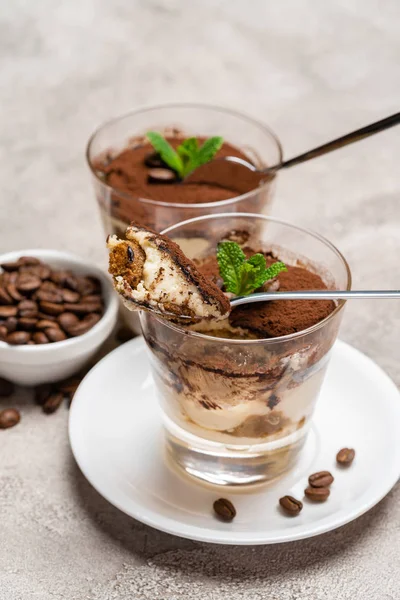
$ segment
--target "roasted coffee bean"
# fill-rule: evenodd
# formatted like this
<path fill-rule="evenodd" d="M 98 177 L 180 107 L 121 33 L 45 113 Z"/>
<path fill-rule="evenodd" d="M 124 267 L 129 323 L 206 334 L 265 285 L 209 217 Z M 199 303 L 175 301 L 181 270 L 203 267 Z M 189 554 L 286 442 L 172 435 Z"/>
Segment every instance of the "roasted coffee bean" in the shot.
<path fill-rule="evenodd" d="M 17 330 L 18 321 L 16 317 L 10 317 L 5 321 L 3 325 L 4 325 L 7 331 L 7 333 L 12 333 Z"/>
<path fill-rule="evenodd" d="M 38 313 L 38 318 L 41 320 L 45 320 L 53 322 L 53 323 L 57 321 L 57 317 L 56 316 L 47 314 L 40 311 Z"/>
<path fill-rule="evenodd" d="M 315 502 L 322 502 L 326 501 L 330 494 L 330 492 L 329 488 L 323 487 L 314 487 L 308 486 L 304 491 L 305 494 L 308 499 Z"/>
<path fill-rule="evenodd" d="M 35 257 L 27 256 L 23 256 L 19 258 L 17 262 L 19 266 L 26 266 L 37 265 L 41 264 L 41 261 Z"/>
<path fill-rule="evenodd" d="M 103 303 L 102 297 L 101 294 L 89 294 L 91 295 L 87 295 L 81 300 L 84 300 L 84 303 L 94 303 L 102 305 Z"/>
<path fill-rule="evenodd" d="M 8 263 L 4 263 L 0 264 L 0 266 L 4 271 L 8 272 L 13 271 L 17 271 L 20 266 L 21 265 L 17 262 L 10 262 Z"/>
<path fill-rule="evenodd" d="M 52 386 L 49 384 L 43 384 L 41 385 L 36 387 L 35 390 L 35 394 L 34 396 L 36 404 L 41 405 L 41 406 L 44 404 L 51 394 L 53 390 Z"/>
<path fill-rule="evenodd" d="M 79 279 L 78 290 L 81 295 L 85 297 L 84 301 L 88 295 L 96 294 L 101 291 L 101 284 L 97 278 L 88 276 L 89 277 L 83 277 Z"/>
<path fill-rule="evenodd" d="M 59 328 L 57 327 L 53 327 L 45 330 L 45 333 L 51 342 L 57 342 L 62 341 L 67 339 L 67 337 L 63 331 Z"/>
<path fill-rule="evenodd" d="M 159 153 L 154 152 L 152 153 L 147 154 L 144 160 L 144 164 L 149 168 L 154 169 L 163 168 L 167 168 L 167 164 L 163 161 Z"/>
<path fill-rule="evenodd" d="M 41 279 L 36 275 L 28 273 L 22 273 L 18 278 L 16 285 L 17 289 L 21 292 L 26 293 L 32 292 L 39 288 L 41 284 Z"/>
<path fill-rule="evenodd" d="M 9 408 L 10 409 L 5 409 L 0 412 L 0 429 L 10 428 L 18 424 L 20 420 L 20 415 L 19 411 L 15 409 Z"/>
<path fill-rule="evenodd" d="M 59 291 L 59 287 L 52 281 L 46 280 L 47 281 L 43 281 L 42 285 L 40 286 L 40 290 L 47 291 Z"/>
<path fill-rule="evenodd" d="M 18 314 L 18 310 L 16 306 L 5 306 L 1 305 L 0 308 L 0 319 L 2 318 L 6 319 L 10 317 L 14 317 Z"/>
<path fill-rule="evenodd" d="M 317 488 L 324 487 L 328 487 L 334 482 L 334 478 L 330 472 L 326 471 L 322 471 L 313 474 L 309 476 L 308 481 L 311 486 Z"/>
<path fill-rule="evenodd" d="M 94 314 L 89 314 L 81 321 L 80 321 L 75 325 L 69 327 L 68 332 L 71 336 L 75 337 L 81 335 L 88 332 L 100 319 L 100 315 Z"/>
<path fill-rule="evenodd" d="M 117 330 L 117 331 L 115 336 L 117 341 L 120 343 L 124 343 L 134 338 L 135 336 L 131 330 L 127 327 L 122 327 Z"/>
<path fill-rule="evenodd" d="M 228 522 L 232 521 L 236 515 L 236 510 L 233 504 L 227 499 L 222 498 L 215 501 L 213 505 L 214 510 L 221 520 Z"/>
<path fill-rule="evenodd" d="M 18 320 L 18 325 L 20 329 L 29 331 L 34 330 L 37 322 L 37 318 L 36 318 L 23 317 Z"/>
<path fill-rule="evenodd" d="M 64 397 L 62 393 L 60 392 L 52 392 L 43 404 L 42 407 L 43 412 L 47 414 L 51 414 L 55 412 L 60 406 L 62 402 Z"/>
<path fill-rule="evenodd" d="M 65 286 L 73 291 L 78 291 L 79 286 L 79 282 L 78 278 L 71 274 L 69 274 L 65 279 L 63 283 L 64 283 Z"/>
<path fill-rule="evenodd" d="M 24 331 L 15 331 L 13 332 L 8 334 L 6 339 L 7 343 L 11 344 L 12 345 L 23 345 L 27 343 L 30 339 L 30 335 L 28 332 Z"/>
<path fill-rule="evenodd" d="M 4 326 L 6 325 L 1 324 L 0 327 L 0 341 L 6 341 L 6 339 L 8 332 L 6 327 Z"/>
<path fill-rule="evenodd" d="M 24 311 L 19 311 L 19 315 L 17 316 L 21 317 L 34 318 L 37 320 L 39 318 L 38 315 L 38 311 L 26 310 Z"/>
<path fill-rule="evenodd" d="M 14 393 L 15 387 L 14 383 L 1 377 L 0 378 L 0 397 L 8 397 L 10 396 Z"/>
<path fill-rule="evenodd" d="M 74 314 L 70 312 L 66 312 L 61 314 L 56 318 L 58 322 L 65 331 L 69 332 L 69 329 L 79 323 L 79 318 Z"/>
<path fill-rule="evenodd" d="M 0 287 L 0 305 L 11 305 L 13 304 L 13 300 L 9 293 L 8 292 L 4 287 Z"/>
<path fill-rule="evenodd" d="M 163 168 L 155 168 L 150 170 L 149 170 L 147 178 L 147 183 L 160 184 L 171 184 L 177 182 L 178 178 L 175 172 L 171 170 Z"/>
<path fill-rule="evenodd" d="M 83 315 L 94 312 L 101 312 L 102 308 L 101 304 L 93 302 L 81 302 L 74 304 L 65 303 L 64 307 L 66 311 L 74 313 L 78 315 Z"/>
<path fill-rule="evenodd" d="M 65 270 L 53 270 L 51 274 L 50 275 L 50 280 L 53 282 L 57 285 L 63 286 L 65 283 L 66 279 L 72 275 L 71 271 Z"/>
<path fill-rule="evenodd" d="M 36 325 L 36 329 L 41 330 L 46 330 L 47 328 L 51 328 L 55 326 L 56 324 L 56 322 L 46 318 L 47 319 L 41 319 L 37 321 Z"/>
<path fill-rule="evenodd" d="M 79 302 L 80 298 L 80 294 L 77 292 L 67 289 L 62 289 L 61 292 L 62 296 L 62 300 L 66 303 L 75 303 Z"/>
<path fill-rule="evenodd" d="M 279 499 L 279 503 L 283 510 L 289 514 L 294 516 L 299 514 L 303 507 L 303 503 L 292 496 L 287 495 Z"/>
<path fill-rule="evenodd" d="M 25 299 L 23 299 L 20 303 L 19 301 L 18 308 L 19 312 L 24 311 L 36 311 L 37 313 L 38 307 L 37 303 L 31 300 Z"/>
<path fill-rule="evenodd" d="M 336 454 L 336 459 L 339 464 L 343 466 L 349 466 L 353 461 L 355 457 L 355 450 L 353 449 L 347 448 L 343 448 Z"/>
<path fill-rule="evenodd" d="M 61 292 L 57 290 L 48 290 L 40 288 L 35 295 L 35 300 L 59 304 L 63 303 L 63 296 Z"/>
<path fill-rule="evenodd" d="M 64 306 L 65 305 L 56 303 L 43 301 L 41 302 L 40 303 L 40 310 L 45 313 L 48 314 L 56 316 L 60 314 L 64 311 Z"/>
<path fill-rule="evenodd" d="M 36 344 L 42 344 L 49 343 L 49 339 L 43 331 L 38 331 L 33 334 L 32 339 Z"/>
<path fill-rule="evenodd" d="M 73 395 L 76 391 L 81 382 L 81 378 L 77 377 L 72 377 L 65 380 L 56 384 L 58 390 L 63 393 L 69 395 Z"/>
<path fill-rule="evenodd" d="M 15 302 L 19 302 L 23 300 L 23 296 L 19 293 L 14 283 L 9 283 L 6 288 L 8 293 Z"/>

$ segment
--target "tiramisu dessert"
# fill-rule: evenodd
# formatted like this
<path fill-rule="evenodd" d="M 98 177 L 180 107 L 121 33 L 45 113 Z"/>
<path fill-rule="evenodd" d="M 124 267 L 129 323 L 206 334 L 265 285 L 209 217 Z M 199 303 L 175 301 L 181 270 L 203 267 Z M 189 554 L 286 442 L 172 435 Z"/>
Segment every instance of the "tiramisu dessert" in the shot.
<path fill-rule="evenodd" d="M 92 169 L 99 181 L 96 185 L 96 191 L 106 229 L 122 237 L 126 227 L 132 220 L 159 231 L 175 222 L 208 213 L 207 209 L 200 213 L 196 206 L 209 203 L 214 203 L 235 198 L 254 190 L 254 176 L 243 174 L 238 178 L 227 175 L 221 184 L 217 185 L 201 178 L 193 182 L 186 182 L 185 177 L 197 167 L 216 158 L 227 156 L 235 156 L 263 166 L 257 156 L 248 149 L 246 152 L 217 136 L 207 138 L 203 136 L 187 137 L 179 130 L 172 128 L 161 133 L 151 131 L 132 139 L 130 145 L 121 151 L 115 151 L 111 148 L 99 155 L 93 160 Z M 241 209 L 254 212 L 261 212 L 269 198 L 269 191 L 260 189 L 254 198 L 249 198 Z M 216 160 L 210 168 L 207 178 L 213 179 L 213 171 L 221 168 Z M 162 145 L 157 144 L 161 137 L 170 148 L 163 152 Z M 270 177 L 260 174 L 259 181 L 260 185 Z M 179 214 L 175 212 L 180 205 Z"/>
<path fill-rule="evenodd" d="M 268 461 L 260 480 L 274 477 L 289 467 L 303 442 L 325 372 L 329 351 L 337 335 L 338 321 L 334 319 L 317 328 L 337 307 L 333 301 L 297 300 L 279 300 L 242 306 L 230 311 L 223 298 L 265 290 L 295 291 L 325 289 L 334 285 L 328 273 L 319 273 L 301 257 L 280 255 L 275 248 L 271 250 L 256 239 L 249 239 L 246 232 L 227 232 L 214 252 L 184 263 L 175 243 L 142 228 L 134 227 L 127 232 L 127 243 L 111 239 L 110 270 L 114 276 L 116 288 L 125 299 L 128 307 L 133 297 L 129 277 L 123 272 L 127 250 L 121 250 L 121 262 L 115 253 L 118 246 L 135 241 L 146 256 L 139 259 L 146 266 L 147 255 L 159 271 L 151 276 L 164 278 L 171 266 L 171 256 L 179 254 L 180 258 L 173 268 L 180 269 L 179 277 L 171 276 L 176 285 L 171 291 L 172 302 L 187 315 L 189 288 L 194 296 L 188 314 L 206 317 L 189 324 L 169 322 L 149 314 L 142 317 L 143 334 L 151 351 L 153 369 L 165 416 L 170 445 L 176 456 L 178 446 L 182 446 L 182 431 L 188 433 L 187 445 L 193 443 L 191 436 L 230 448 L 252 448 L 272 443 Z M 134 281 L 137 289 L 141 290 L 145 275 L 140 282 Z M 183 303 L 176 300 L 178 287 L 182 296 Z M 211 286 L 204 296 L 204 280 Z M 153 299 L 160 300 L 159 287 Z M 211 289 L 213 296 L 212 309 L 209 303 Z M 159 286 L 168 294 L 165 282 Z M 145 289 L 151 293 L 150 285 L 144 284 Z M 197 292 L 192 288 L 201 282 Z M 286 266 L 279 261 L 285 257 Z M 181 264 L 190 265 L 188 271 Z"/>
<path fill-rule="evenodd" d="M 121 240 L 114 236 L 109 236 L 107 242 L 110 251 L 109 272 L 113 275 L 114 287 L 129 310 L 141 309 L 150 310 L 175 320 L 182 320 L 188 324 L 192 322 L 213 320 L 218 321 L 228 315 L 230 306 L 228 298 L 211 280 L 207 279 L 183 253 L 179 246 L 168 238 L 151 230 L 132 223 L 126 230 L 125 240 Z"/>

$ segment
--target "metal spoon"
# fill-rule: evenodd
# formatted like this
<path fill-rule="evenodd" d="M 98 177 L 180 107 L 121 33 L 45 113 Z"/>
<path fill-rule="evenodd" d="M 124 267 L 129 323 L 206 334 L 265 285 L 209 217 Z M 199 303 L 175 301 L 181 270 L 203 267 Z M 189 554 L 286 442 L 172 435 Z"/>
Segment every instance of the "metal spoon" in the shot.
<path fill-rule="evenodd" d="M 312 290 L 308 291 L 267 292 L 256 293 L 245 296 L 241 296 L 235 297 L 230 300 L 231 310 L 238 306 L 255 302 L 260 302 L 282 300 L 338 300 L 361 299 L 395 299 L 400 298 L 400 290 L 359 290 L 349 291 L 327 290 Z M 160 317 L 171 319 L 175 321 L 196 323 L 201 320 L 200 318 L 185 316 L 187 315 L 178 315 L 164 311 L 160 311 L 153 307 L 147 307 L 146 310 Z"/>
<path fill-rule="evenodd" d="M 276 165 L 260 170 L 250 162 L 233 156 L 229 156 L 215 159 L 197 168 L 185 178 L 184 183 L 205 182 L 217 185 L 226 186 L 226 182 L 229 180 L 240 186 L 241 176 L 245 176 L 247 189 L 254 178 L 254 187 L 258 186 L 260 182 L 260 175 L 272 176 L 278 171 L 307 161 L 365 138 L 396 125 L 400 122 L 400 112 L 393 115 L 352 132 L 291 159 L 282 162 Z M 216 169 L 213 166 L 217 160 L 220 168 Z"/>
<path fill-rule="evenodd" d="M 327 290 L 314 290 L 310 291 L 266 292 L 257 293 L 244 296 L 236 297 L 230 300 L 231 308 L 241 305 L 256 302 L 276 300 L 339 300 L 362 299 L 391 299 L 400 298 L 400 290 L 359 290 L 349 291 Z"/>

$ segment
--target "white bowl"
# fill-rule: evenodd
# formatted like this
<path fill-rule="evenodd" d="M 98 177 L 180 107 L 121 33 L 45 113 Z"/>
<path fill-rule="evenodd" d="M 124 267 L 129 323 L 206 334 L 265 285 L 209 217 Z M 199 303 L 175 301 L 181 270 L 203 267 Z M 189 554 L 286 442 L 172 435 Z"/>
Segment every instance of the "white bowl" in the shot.
<path fill-rule="evenodd" d="M 55 268 L 70 269 L 74 272 L 84 275 L 94 275 L 101 281 L 103 297 L 105 304 L 105 311 L 100 321 L 96 324 L 85 334 L 59 342 L 40 345 L 14 346 L 0 341 L 0 376 L 20 385 L 36 385 L 58 381 L 68 377 L 79 371 L 94 354 L 110 334 L 116 322 L 119 304 L 117 295 L 114 291 L 110 279 L 103 271 L 78 257 L 72 254 L 53 250 L 41 250 L 37 249 L 11 252 L 0 255 L 0 263 L 16 261 L 20 256 L 33 256 Z"/>

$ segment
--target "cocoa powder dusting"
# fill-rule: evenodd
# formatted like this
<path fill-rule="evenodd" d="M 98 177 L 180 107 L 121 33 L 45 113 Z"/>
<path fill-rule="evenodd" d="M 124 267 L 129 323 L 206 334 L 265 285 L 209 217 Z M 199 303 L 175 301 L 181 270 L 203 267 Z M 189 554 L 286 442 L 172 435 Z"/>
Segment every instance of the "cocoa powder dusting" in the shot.
<path fill-rule="evenodd" d="M 148 183 L 148 176 L 150 169 L 145 164 L 146 157 L 154 150 L 150 144 L 145 144 L 132 148 L 127 148 L 106 164 L 96 160 L 95 168 L 106 176 L 107 184 L 117 190 L 137 198 L 145 198 L 170 203 L 193 204 L 219 201 L 232 198 L 255 188 L 251 177 L 247 178 L 245 173 L 240 181 L 227 180 L 223 186 L 211 185 L 204 183 Z M 215 157 L 234 156 L 247 160 L 250 158 L 234 146 L 225 142 Z M 168 137 L 168 142 L 176 149 L 182 142 L 182 137 Z M 200 146 L 207 138 L 198 138 Z M 214 166 L 218 170 L 218 162 Z"/>
<path fill-rule="evenodd" d="M 326 318 L 335 309 L 335 303 L 331 301 L 299 300 L 280 300 L 261 303 L 256 303 L 237 308 L 232 311 L 229 319 L 232 326 L 241 327 L 252 332 L 261 338 L 278 337 L 298 332 L 308 328 Z M 327 287 L 319 275 L 311 272 L 304 268 L 296 266 L 288 266 L 288 271 L 280 273 L 277 278 L 280 291 L 290 291 L 320 289 L 326 289 Z M 219 276 L 218 264 L 215 257 L 210 257 L 198 266 L 203 274 L 213 280 Z M 267 253 L 267 264 L 274 262 Z"/>

